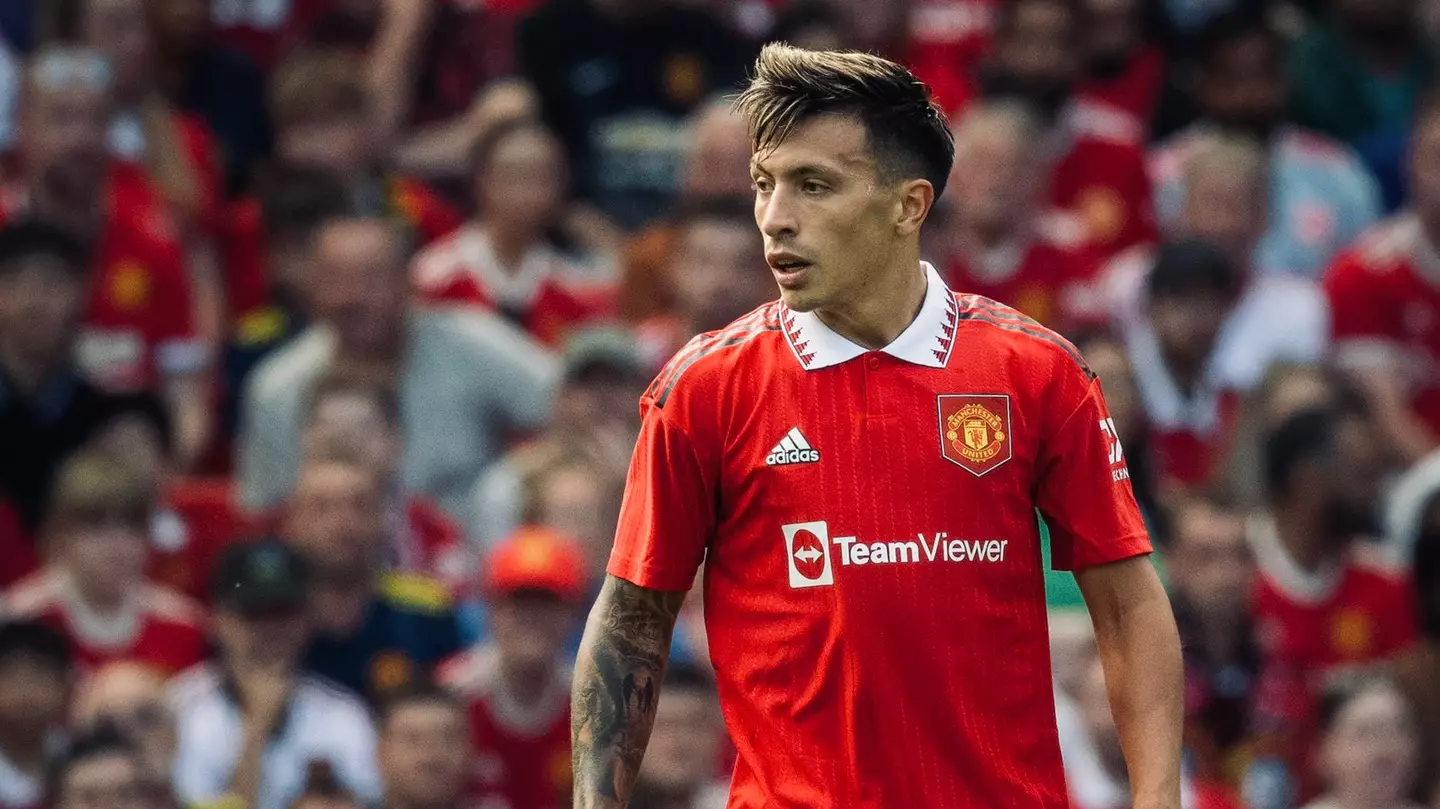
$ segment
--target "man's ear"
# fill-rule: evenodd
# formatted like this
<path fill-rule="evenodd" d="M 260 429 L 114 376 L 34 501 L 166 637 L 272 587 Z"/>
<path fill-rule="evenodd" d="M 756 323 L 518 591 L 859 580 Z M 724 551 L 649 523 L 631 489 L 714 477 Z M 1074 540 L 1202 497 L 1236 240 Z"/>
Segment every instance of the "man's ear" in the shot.
<path fill-rule="evenodd" d="M 935 191 L 933 186 L 928 180 L 914 179 L 905 182 L 901 185 L 897 208 L 898 217 L 896 223 L 897 233 L 907 236 L 918 231 L 928 216 L 935 202 Z"/>

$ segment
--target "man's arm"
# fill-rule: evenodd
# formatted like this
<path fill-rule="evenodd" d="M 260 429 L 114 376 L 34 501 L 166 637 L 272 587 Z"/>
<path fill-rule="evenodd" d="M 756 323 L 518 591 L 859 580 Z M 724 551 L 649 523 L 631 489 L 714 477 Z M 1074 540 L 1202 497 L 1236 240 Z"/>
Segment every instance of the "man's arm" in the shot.
<path fill-rule="evenodd" d="M 572 696 L 572 752 L 575 809 L 625 809 L 651 732 L 674 627 L 685 593 L 647 589 L 609 575 L 589 616 L 575 668 Z"/>
<path fill-rule="evenodd" d="M 1135 809 L 1178 809 L 1180 805 L 1180 766 L 1183 719 L 1183 668 L 1179 638 L 1170 602 L 1148 556 L 1140 556 L 1082 569 L 1074 573 L 1092 617 L 1112 709 L 1127 764 Z"/>

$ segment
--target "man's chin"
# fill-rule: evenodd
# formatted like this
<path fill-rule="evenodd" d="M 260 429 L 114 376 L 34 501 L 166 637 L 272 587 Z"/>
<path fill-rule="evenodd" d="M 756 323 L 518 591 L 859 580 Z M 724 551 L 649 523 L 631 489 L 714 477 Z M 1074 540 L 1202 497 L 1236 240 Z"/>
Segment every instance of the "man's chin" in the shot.
<path fill-rule="evenodd" d="M 780 287 L 780 300 L 788 309 L 798 312 L 809 312 L 819 307 L 821 302 L 818 297 L 801 288 L 790 288 Z"/>

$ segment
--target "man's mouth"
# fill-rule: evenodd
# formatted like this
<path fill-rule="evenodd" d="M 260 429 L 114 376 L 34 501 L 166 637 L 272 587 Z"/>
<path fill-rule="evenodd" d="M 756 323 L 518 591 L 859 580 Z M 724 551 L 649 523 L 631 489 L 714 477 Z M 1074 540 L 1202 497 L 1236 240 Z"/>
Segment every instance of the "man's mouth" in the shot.
<path fill-rule="evenodd" d="M 811 265 L 810 261 L 796 255 L 787 253 L 772 253 L 767 256 L 767 261 L 778 281 L 783 286 L 795 285 L 802 281 Z"/>

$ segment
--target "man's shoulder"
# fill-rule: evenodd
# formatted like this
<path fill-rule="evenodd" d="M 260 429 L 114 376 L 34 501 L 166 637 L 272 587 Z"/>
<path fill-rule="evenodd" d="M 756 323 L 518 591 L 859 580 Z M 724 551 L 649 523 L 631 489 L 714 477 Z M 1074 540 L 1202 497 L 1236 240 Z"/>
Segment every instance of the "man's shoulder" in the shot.
<path fill-rule="evenodd" d="M 1060 373 L 1078 373 L 1088 382 L 1095 376 L 1079 351 L 1067 338 L 1011 307 L 980 295 L 952 293 L 956 299 L 958 313 L 955 357 L 973 353 L 979 356 L 996 356 L 988 352 L 999 350 L 1011 356 L 1046 367 Z"/>
<path fill-rule="evenodd" d="M 167 685 L 169 702 L 178 715 L 183 717 L 214 703 L 222 693 L 222 680 L 219 671 L 213 663 L 205 662 L 191 667 L 172 678 Z"/>
<path fill-rule="evenodd" d="M 253 373 L 248 384 L 249 397 L 265 402 L 300 397 L 310 382 L 322 372 L 333 351 L 333 338 L 323 327 L 311 326 L 288 343 L 261 361 Z"/>
<path fill-rule="evenodd" d="M 1406 269 L 1413 260 L 1423 237 L 1420 222 L 1413 214 L 1402 214 L 1376 224 L 1364 232 L 1355 243 L 1340 254 L 1330 271 L 1332 275 L 1343 277 L 1349 275 L 1383 277 Z"/>
<path fill-rule="evenodd" d="M 644 399 L 663 409 L 676 394 L 686 395 L 689 391 L 711 389 L 722 382 L 739 365 L 774 362 L 782 351 L 789 351 L 783 336 L 785 311 L 778 300 L 761 306 L 722 329 L 703 333 L 692 338 L 665 364 L 644 394 Z"/>
<path fill-rule="evenodd" d="M 461 311 L 420 311 L 410 315 L 410 328 L 415 339 L 414 351 L 441 361 L 453 373 L 456 360 L 464 360 L 518 365 L 552 371 L 556 363 L 556 359 L 524 331 L 499 315 L 489 311 L 465 310 Z"/>

